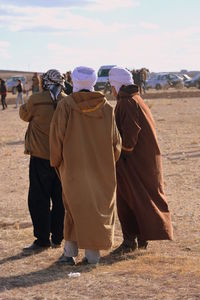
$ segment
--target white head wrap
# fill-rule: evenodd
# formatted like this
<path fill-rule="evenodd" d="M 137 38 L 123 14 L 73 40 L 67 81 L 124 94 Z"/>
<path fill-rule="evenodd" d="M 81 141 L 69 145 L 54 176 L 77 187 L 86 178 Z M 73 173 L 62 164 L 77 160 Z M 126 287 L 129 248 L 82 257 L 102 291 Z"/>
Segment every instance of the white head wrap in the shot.
<path fill-rule="evenodd" d="M 96 82 L 97 78 L 97 76 L 95 70 L 91 68 L 87 67 L 80 66 L 80 67 L 75 68 L 72 73 L 73 91 L 73 92 L 77 92 L 83 89 L 89 90 L 90 91 L 94 91 L 94 86 Z"/>
<path fill-rule="evenodd" d="M 113 67 L 109 72 L 109 81 L 111 85 L 115 87 L 117 93 L 118 93 L 122 85 L 129 85 L 134 84 L 134 83 L 131 72 L 130 73 L 127 69 L 119 67 Z"/>

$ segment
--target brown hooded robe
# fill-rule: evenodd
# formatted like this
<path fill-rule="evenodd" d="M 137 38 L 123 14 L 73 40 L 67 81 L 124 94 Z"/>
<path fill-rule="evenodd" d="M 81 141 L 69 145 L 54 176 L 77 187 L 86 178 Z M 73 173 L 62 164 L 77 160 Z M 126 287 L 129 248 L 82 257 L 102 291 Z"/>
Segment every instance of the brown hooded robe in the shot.
<path fill-rule="evenodd" d="M 110 105 L 100 92 L 78 92 L 72 94 L 59 102 L 51 124 L 50 137 L 50 157 L 51 165 L 58 168 L 62 184 L 65 210 L 65 225 L 64 236 L 65 240 L 77 242 L 79 248 L 96 250 L 109 249 L 112 245 L 114 232 L 116 183 L 115 166 L 115 161 L 119 158 L 121 149 L 121 139 L 116 126 L 113 108 Z"/>
<path fill-rule="evenodd" d="M 118 214 L 124 235 L 130 236 L 139 235 L 144 240 L 153 240 L 172 239 L 173 233 L 170 214 L 166 198 L 163 187 L 163 180 L 161 155 L 156 135 L 155 125 L 150 110 L 138 93 L 138 88 L 134 85 L 122 86 L 118 94 L 118 99 L 115 111 L 116 121 L 118 128 L 122 138 L 122 153 L 117 164 L 117 198 Z"/>

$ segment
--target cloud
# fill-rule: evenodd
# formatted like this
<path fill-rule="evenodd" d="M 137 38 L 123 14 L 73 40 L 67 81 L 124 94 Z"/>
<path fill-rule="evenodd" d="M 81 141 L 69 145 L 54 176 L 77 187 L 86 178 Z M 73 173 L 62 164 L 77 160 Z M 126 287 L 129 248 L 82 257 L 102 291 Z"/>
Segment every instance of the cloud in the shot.
<path fill-rule="evenodd" d="M 64 45 L 59 44 L 49 43 L 48 46 L 48 57 L 50 61 L 54 62 L 54 64 L 59 65 L 62 70 L 64 64 L 66 68 L 71 69 L 79 65 L 87 65 L 96 68 L 100 67 L 99 66 L 99 61 L 104 61 L 109 59 L 110 55 L 105 47 L 101 48 L 97 47 L 89 48 L 85 45 L 83 45 L 80 47 L 68 47 Z"/>
<path fill-rule="evenodd" d="M 48 46 L 49 61 L 54 62 L 61 70 L 63 67 L 63 61 L 68 69 L 75 67 L 74 66 L 86 64 L 97 69 L 100 65 L 109 64 L 116 64 L 130 68 L 137 68 L 146 67 L 153 71 L 178 71 L 182 69 L 200 69 L 199 59 L 200 47 L 200 38 L 197 38 L 197 35 L 200 30 L 195 27 L 188 27 L 185 29 L 169 31 L 161 33 L 156 31 L 137 33 L 128 36 L 118 35 L 118 39 L 115 40 L 108 44 L 97 45 L 93 44 L 93 47 L 88 47 L 86 42 L 78 47 L 74 47 L 58 44 L 50 43 Z"/>
<path fill-rule="evenodd" d="M 46 0 L 28 0 L 30 1 L 24 0 L 20 0 L 20 4 L 19 5 L 19 0 L 6 0 L 6 5 L 12 5 L 22 7 L 70 7 L 83 6 L 88 4 L 92 1 L 86 0 Z"/>
<path fill-rule="evenodd" d="M 86 9 L 102 11 L 114 10 L 119 9 L 135 7 L 140 5 L 140 2 L 137 0 L 101 0 L 97 0 L 95 1 L 91 1 L 86 7 Z"/>
<path fill-rule="evenodd" d="M 137 68 L 146 67 L 150 69 L 150 71 L 178 71 L 184 68 L 189 70 L 194 69 L 199 69 L 199 61 L 200 43 L 197 43 L 194 48 L 194 43 L 189 42 L 191 37 L 192 39 L 193 34 L 196 30 L 189 28 L 183 39 L 183 34 L 184 30 L 171 32 L 165 32 L 161 35 L 160 33 L 153 31 L 153 33 L 137 34 L 128 38 L 122 37 L 117 40 L 112 46 L 104 47 L 104 44 L 100 47 L 95 46 L 89 49 L 86 45 L 81 45 L 81 47 L 67 47 L 64 45 L 52 43 L 48 45 L 48 60 L 54 62 L 61 70 L 65 65 L 65 69 L 70 69 L 76 66 L 85 64 L 93 67 L 97 70 L 100 65 L 109 64 L 116 64 L 130 68 Z"/>
<path fill-rule="evenodd" d="M 95 36 L 98 34 L 107 34 L 116 33 L 122 30 L 132 29 L 134 25 L 127 24 L 123 24 L 116 22 L 109 24 L 97 19 L 87 18 L 78 14 L 74 14 L 66 8 L 47 8 L 31 7 L 33 8 L 25 7 L 7 6 L 5 9 L 10 12 L 0 16 L 0 26 L 8 29 L 13 32 L 24 31 L 38 31 L 47 33 L 58 32 L 58 34 L 65 33 L 75 33 L 89 35 L 95 34 Z"/>
<path fill-rule="evenodd" d="M 145 22 L 141 22 L 140 25 L 142 28 L 147 29 L 154 30 L 159 28 L 158 24 L 151 23 Z"/>
<path fill-rule="evenodd" d="M 35 0 L 30 0 L 32 1 L 22 0 L 20 2 L 20 6 L 18 0 L 6 0 L 6 5 L 11 5 L 21 7 L 58 7 L 79 8 L 83 8 L 91 10 L 101 10 L 106 11 L 111 9 L 115 9 L 131 7 L 138 6 L 140 2 L 137 0 L 86 0 Z"/>
<path fill-rule="evenodd" d="M 200 46 L 200 38 L 197 39 L 197 29 L 192 27 L 184 29 L 170 32 L 163 32 L 161 35 L 159 32 L 155 31 L 149 33 L 141 34 L 135 34 L 134 37 L 126 38 L 122 38 L 116 46 L 116 50 L 112 57 L 116 60 L 116 62 L 120 61 L 122 65 L 129 67 L 137 68 L 146 67 L 153 71 L 177 71 L 183 69 L 188 69 L 188 70 L 200 68 L 199 58 Z M 124 45 L 127 45 L 128 43 L 129 47 L 125 49 Z"/>
<path fill-rule="evenodd" d="M 5 41 L 0 41 L 0 55 L 1 59 L 6 59 L 10 58 L 9 50 L 10 44 L 9 42 Z"/>

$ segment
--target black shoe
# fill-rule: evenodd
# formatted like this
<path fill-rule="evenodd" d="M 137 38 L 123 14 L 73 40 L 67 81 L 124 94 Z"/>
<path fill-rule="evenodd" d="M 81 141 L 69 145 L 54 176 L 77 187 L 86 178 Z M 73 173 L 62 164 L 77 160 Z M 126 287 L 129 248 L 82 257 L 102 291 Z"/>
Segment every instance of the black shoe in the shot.
<path fill-rule="evenodd" d="M 81 265 L 87 265 L 96 266 L 100 263 L 99 262 L 93 263 L 89 262 L 87 257 L 84 257 L 81 262 Z"/>
<path fill-rule="evenodd" d="M 139 237 L 137 237 L 138 247 L 138 249 L 146 249 L 148 245 L 148 242 L 147 241 L 142 239 Z"/>
<path fill-rule="evenodd" d="M 60 258 L 59 258 L 57 262 L 60 263 L 67 265 L 73 266 L 74 264 L 75 266 L 75 261 L 73 257 L 69 257 L 64 255 L 64 252 Z"/>
<path fill-rule="evenodd" d="M 85 257 L 81 260 L 83 261 L 78 262 L 77 265 L 78 266 L 87 266 L 94 267 L 94 268 L 98 266 L 99 264 L 99 262 L 94 263 L 90 263 L 86 257 Z"/>
<path fill-rule="evenodd" d="M 60 248 L 61 247 L 61 243 L 57 243 L 51 242 L 51 247 L 54 248 Z"/>
<path fill-rule="evenodd" d="M 34 243 L 29 246 L 23 248 L 23 251 L 30 252 L 38 251 L 37 252 L 43 251 L 49 248 L 50 246 L 49 244 L 47 245 L 42 246 L 36 243 L 36 242 L 32 242 Z"/>
<path fill-rule="evenodd" d="M 131 246 L 126 244 L 123 240 L 122 244 L 120 246 L 111 252 L 111 255 L 121 255 L 133 252 L 137 249 L 137 244 L 135 240 L 134 240 Z"/>

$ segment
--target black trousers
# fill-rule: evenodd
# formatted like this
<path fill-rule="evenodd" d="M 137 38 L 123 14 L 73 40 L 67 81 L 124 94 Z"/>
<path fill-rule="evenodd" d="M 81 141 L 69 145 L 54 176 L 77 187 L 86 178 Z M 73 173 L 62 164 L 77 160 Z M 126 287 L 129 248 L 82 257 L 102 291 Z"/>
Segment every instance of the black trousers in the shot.
<path fill-rule="evenodd" d="M 50 166 L 50 162 L 51 161 L 31 156 L 30 160 L 29 173 L 30 187 L 29 185 L 28 204 L 30 213 L 32 220 L 34 232 L 34 235 L 37 239 L 37 244 L 44 246 L 50 244 L 50 237 L 53 243 L 58 244 L 62 242 L 63 236 L 64 210 L 62 199 L 62 190 L 60 181 L 56 173 L 55 169 Z"/>
<path fill-rule="evenodd" d="M 1 99 L 2 107 L 3 109 L 7 108 L 6 97 L 5 95 L 1 95 Z"/>

